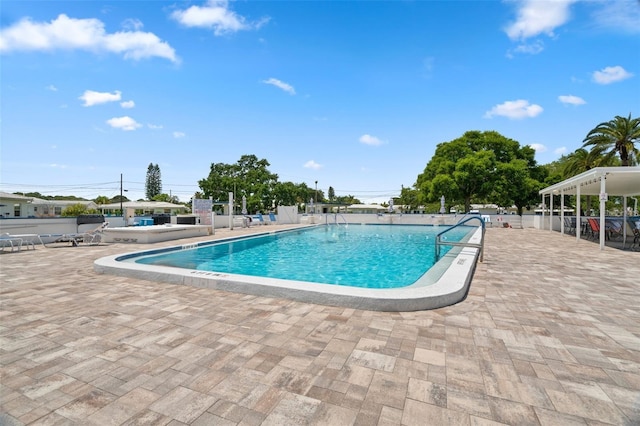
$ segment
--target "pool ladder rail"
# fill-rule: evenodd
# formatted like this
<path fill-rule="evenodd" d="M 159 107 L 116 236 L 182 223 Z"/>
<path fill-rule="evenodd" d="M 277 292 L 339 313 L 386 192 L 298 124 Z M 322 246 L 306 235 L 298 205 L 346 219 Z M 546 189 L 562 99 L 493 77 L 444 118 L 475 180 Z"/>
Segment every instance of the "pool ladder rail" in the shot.
<path fill-rule="evenodd" d="M 334 221 L 335 225 L 340 225 L 340 223 L 338 221 L 338 215 L 343 221 L 343 225 L 346 227 L 348 227 L 348 222 L 344 216 L 345 215 L 343 215 L 339 213 L 334 213 Z M 329 215 L 328 213 L 325 217 L 325 224 L 329 225 L 328 219 Z"/>
<path fill-rule="evenodd" d="M 438 233 L 436 237 L 435 248 L 435 257 L 436 263 L 440 258 L 440 247 L 443 245 L 453 246 L 470 247 L 477 248 L 480 250 L 479 254 L 480 258 L 480 262 L 483 262 L 485 231 L 486 229 L 484 220 L 478 216 L 473 216 L 460 221 L 456 224 L 450 227 L 445 230 Z M 443 241 L 441 237 L 446 233 L 474 219 L 480 221 L 482 230 L 481 242 L 479 243 L 459 242 Z"/>

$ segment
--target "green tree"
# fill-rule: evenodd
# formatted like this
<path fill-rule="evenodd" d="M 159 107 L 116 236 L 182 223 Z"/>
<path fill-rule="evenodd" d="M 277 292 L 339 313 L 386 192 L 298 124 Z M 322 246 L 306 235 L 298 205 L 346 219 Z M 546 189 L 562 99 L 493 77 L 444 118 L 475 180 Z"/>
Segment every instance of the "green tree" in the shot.
<path fill-rule="evenodd" d="M 93 200 L 96 204 L 100 205 L 105 204 L 109 204 L 111 201 L 108 197 L 104 196 L 98 196 Z"/>
<path fill-rule="evenodd" d="M 275 200 L 273 191 L 278 179 L 278 175 L 270 172 L 268 168 L 270 164 L 265 158 L 260 160 L 254 155 L 244 155 L 234 164 L 216 163 L 211 165 L 209 176 L 198 181 L 205 198 L 211 197 L 215 200 L 224 201 L 228 200 L 228 192 L 234 192 L 236 201 L 241 200 L 244 195 L 247 199 L 247 208 L 249 212 L 264 211 L 270 209 L 273 203 L 279 205 L 279 200 Z"/>
<path fill-rule="evenodd" d="M 120 201 L 125 202 L 131 201 L 125 196 L 123 196 L 117 195 L 110 199 L 110 203 L 119 203 Z"/>
<path fill-rule="evenodd" d="M 296 184 L 292 182 L 279 182 L 274 185 L 273 195 L 277 205 L 297 205 L 299 210 L 302 204 L 306 202 L 306 197 L 309 192 L 309 187 L 305 184 Z"/>
<path fill-rule="evenodd" d="M 503 184 L 507 178 L 501 174 L 511 173 L 515 176 L 523 176 L 518 184 L 521 190 L 535 187 L 535 181 L 539 182 L 544 173 L 536 164 L 534 150 L 527 146 L 521 147 L 519 143 L 494 131 L 467 131 L 461 137 L 452 141 L 438 144 L 434 155 L 418 177 L 415 186 L 422 196 L 420 201 L 424 203 L 437 202 L 444 194 L 447 207 L 463 203 L 466 212 L 470 210 L 472 201 L 476 201 L 499 198 L 508 205 L 512 205 L 518 197 L 518 204 L 524 206 L 529 204 L 532 197 L 532 191 L 526 190 L 526 196 L 516 196 L 516 190 L 503 194 L 498 194 L 499 188 L 506 188 Z M 510 167 L 504 165 L 520 159 Z M 524 174 L 515 172 L 520 169 L 524 169 Z"/>
<path fill-rule="evenodd" d="M 61 212 L 61 216 L 66 217 L 75 217 L 84 214 L 95 214 L 99 212 L 94 209 L 88 209 L 87 206 L 81 203 L 77 203 L 67 207 Z"/>
<path fill-rule="evenodd" d="M 148 167 L 146 178 L 145 187 L 145 195 L 148 200 L 153 200 L 155 196 L 156 196 L 162 193 L 161 173 L 158 164 L 150 163 Z"/>
<path fill-rule="evenodd" d="M 358 204 L 362 204 L 361 201 L 352 195 L 348 195 L 344 196 L 337 196 L 335 200 L 335 202 L 340 204 L 347 205 Z"/>
<path fill-rule="evenodd" d="M 518 215 L 522 215 L 523 209 L 528 208 L 538 202 L 539 198 L 539 191 L 544 186 L 540 181 L 531 177 L 532 174 L 526 161 L 522 159 L 515 159 L 508 163 L 499 163 L 497 167 L 497 175 L 498 177 L 492 198 L 496 203 L 502 206 L 516 205 Z"/>
<path fill-rule="evenodd" d="M 627 117 L 616 116 L 613 120 L 599 124 L 589 132 L 583 141 L 583 147 L 591 146 L 596 152 L 604 154 L 604 160 L 619 155 L 622 167 L 637 164 L 640 157 L 640 147 L 636 147 L 635 144 L 640 142 L 640 118 L 631 118 L 631 114 Z"/>
<path fill-rule="evenodd" d="M 176 204 L 180 204 L 179 198 L 176 196 L 172 196 L 168 194 L 164 193 L 156 195 L 152 199 L 152 201 L 156 201 L 165 202 Z"/>
<path fill-rule="evenodd" d="M 619 165 L 621 161 L 614 156 L 608 155 L 604 155 L 604 145 L 595 146 L 589 151 L 583 148 L 576 149 L 575 151 L 567 155 L 563 156 L 556 162 L 557 166 L 554 171 L 560 174 L 560 178 L 554 180 L 551 185 L 589 170 L 596 167 L 603 167 Z M 591 211 L 592 196 L 586 196 L 586 211 Z M 569 205 L 576 205 L 575 201 L 575 197 L 569 197 Z M 553 167 L 554 162 L 546 166 L 549 169 Z"/>
<path fill-rule="evenodd" d="M 331 185 L 328 190 L 328 199 L 330 202 L 334 201 L 336 196 L 335 197 L 335 192 L 333 187 Z"/>
<path fill-rule="evenodd" d="M 398 203 L 405 206 L 405 210 L 413 210 L 418 209 L 421 204 L 420 199 L 420 192 L 413 188 L 409 188 L 402 186 L 401 193 L 399 198 Z"/>

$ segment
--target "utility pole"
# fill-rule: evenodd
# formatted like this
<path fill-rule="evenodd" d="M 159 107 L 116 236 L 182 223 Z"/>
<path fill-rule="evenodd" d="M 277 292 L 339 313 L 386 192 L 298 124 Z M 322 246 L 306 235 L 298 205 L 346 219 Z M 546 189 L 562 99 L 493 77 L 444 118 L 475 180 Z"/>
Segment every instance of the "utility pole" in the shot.
<path fill-rule="evenodd" d="M 120 208 L 122 217 L 124 217 L 123 206 L 123 175 L 121 172 L 120 181 Z"/>
<path fill-rule="evenodd" d="M 314 214 L 316 213 L 317 207 L 317 194 L 318 196 L 317 190 L 317 186 L 318 182 L 316 179 L 315 184 L 315 197 L 314 210 Z"/>

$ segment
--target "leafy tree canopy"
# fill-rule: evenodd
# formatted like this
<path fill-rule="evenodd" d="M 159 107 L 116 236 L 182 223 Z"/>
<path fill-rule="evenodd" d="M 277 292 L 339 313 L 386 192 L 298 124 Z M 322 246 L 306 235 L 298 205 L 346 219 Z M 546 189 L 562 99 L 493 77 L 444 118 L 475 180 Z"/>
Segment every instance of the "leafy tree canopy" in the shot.
<path fill-rule="evenodd" d="M 271 173 L 268 168 L 270 164 L 265 158 L 260 160 L 254 155 L 244 155 L 234 164 L 217 163 L 211 164 L 209 176 L 199 181 L 199 185 L 205 198 L 211 197 L 217 201 L 228 201 L 228 192 L 234 192 L 238 201 L 244 196 L 247 201 L 247 208 L 249 212 L 264 211 L 271 208 L 274 198 L 274 190 L 278 178 L 277 174 Z"/>
<path fill-rule="evenodd" d="M 152 201 L 166 202 L 176 204 L 180 204 L 180 199 L 176 196 L 172 196 L 168 194 L 164 193 L 156 195 L 152 199 Z"/>
<path fill-rule="evenodd" d="M 95 214 L 100 213 L 94 209 L 89 209 L 83 204 L 79 203 L 66 207 L 61 213 L 61 217 L 75 217 L 84 214 Z"/>
<path fill-rule="evenodd" d="M 466 211 L 470 210 L 472 200 L 492 199 L 505 206 L 516 205 L 521 215 L 522 208 L 537 200 L 537 192 L 540 188 L 540 182 L 546 176 L 545 169 L 536 165 L 535 152 L 530 146 L 521 146 L 518 142 L 505 137 L 494 131 L 468 131 L 461 137 L 452 141 L 439 144 L 434 155 L 418 177 L 415 187 L 418 192 L 417 200 L 411 201 L 423 204 L 439 200 L 441 196 L 445 196 L 446 205 L 464 204 Z M 405 192 L 407 198 L 412 194 Z"/>

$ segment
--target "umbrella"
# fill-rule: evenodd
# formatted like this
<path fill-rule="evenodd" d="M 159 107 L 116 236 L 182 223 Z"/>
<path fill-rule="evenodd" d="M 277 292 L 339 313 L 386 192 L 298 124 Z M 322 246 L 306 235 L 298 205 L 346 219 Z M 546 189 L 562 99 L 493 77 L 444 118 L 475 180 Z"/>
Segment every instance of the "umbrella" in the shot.
<path fill-rule="evenodd" d="M 443 214 L 446 212 L 445 207 L 445 199 L 444 194 L 441 198 L 441 204 L 440 213 Z"/>
<path fill-rule="evenodd" d="M 243 196 L 242 199 L 242 214 L 245 215 L 247 214 L 246 201 L 246 196 Z"/>
<path fill-rule="evenodd" d="M 389 213 L 392 213 L 394 209 L 394 203 L 392 197 L 389 201 L 389 205 L 388 209 Z"/>

